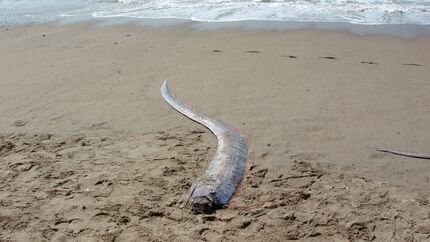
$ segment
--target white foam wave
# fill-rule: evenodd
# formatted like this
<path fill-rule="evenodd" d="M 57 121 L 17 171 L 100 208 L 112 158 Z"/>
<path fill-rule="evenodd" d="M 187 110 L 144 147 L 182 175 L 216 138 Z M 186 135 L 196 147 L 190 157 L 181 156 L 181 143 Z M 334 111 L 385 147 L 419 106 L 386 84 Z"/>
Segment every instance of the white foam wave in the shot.
<path fill-rule="evenodd" d="M 42 22 L 59 19 L 71 16 L 92 16 L 98 18 L 125 17 L 130 18 L 172 18 L 211 22 L 225 22 L 249 20 L 305 21 L 328 22 L 346 22 L 360 24 L 418 24 L 425 25 L 430 24 L 430 0 L 424 0 L 228 0 L 115 0 L 72 0 L 66 1 L 44 0 L 0 0 L 0 22 Z"/>

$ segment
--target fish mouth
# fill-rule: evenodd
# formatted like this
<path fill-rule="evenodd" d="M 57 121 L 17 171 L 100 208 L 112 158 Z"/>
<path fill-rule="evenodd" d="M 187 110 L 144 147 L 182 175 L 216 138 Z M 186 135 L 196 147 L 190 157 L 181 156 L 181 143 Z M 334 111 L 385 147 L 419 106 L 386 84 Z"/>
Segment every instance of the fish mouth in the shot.
<path fill-rule="evenodd" d="M 192 199 L 191 203 L 190 201 L 191 209 L 194 213 L 213 213 L 215 209 L 215 205 L 210 198 L 209 198 L 205 196 L 200 196 Z"/>

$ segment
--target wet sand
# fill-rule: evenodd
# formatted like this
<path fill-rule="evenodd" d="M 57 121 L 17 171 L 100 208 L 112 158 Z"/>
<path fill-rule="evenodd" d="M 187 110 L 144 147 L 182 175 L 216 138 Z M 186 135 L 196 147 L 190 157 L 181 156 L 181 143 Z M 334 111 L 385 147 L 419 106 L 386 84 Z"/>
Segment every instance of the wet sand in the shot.
<path fill-rule="evenodd" d="M 281 31 L 225 29 L 210 31 L 196 31 L 184 26 L 152 28 L 133 25 L 120 25 L 100 28 L 89 24 L 60 26 L 45 24 L 0 29 L 0 177 L 1 181 L 0 206 L 1 239 L 13 241 L 44 240 L 147 241 L 234 240 L 284 241 L 288 239 L 340 241 L 357 240 L 425 240 L 430 238 L 430 176 L 430 161 L 408 158 L 375 152 L 373 148 L 388 148 L 417 152 L 430 152 L 430 137 L 427 129 L 430 122 L 430 68 L 429 37 L 419 37 L 408 39 L 386 36 L 359 36 L 344 32 L 311 30 Z M 192 215 L 186 205 L 187 190 L 192 180 L 204 171 L 215 150 L 216 140 L 210 132 L 175 112 L 162 100 L 159 89 L 163 79 L 169 80 L 170 86 L 180 99 L 210 116 L 231 124 L 252 140 L 255 158 L 250 162 L 250 169 L 228 208 L 211 215 Z"/>

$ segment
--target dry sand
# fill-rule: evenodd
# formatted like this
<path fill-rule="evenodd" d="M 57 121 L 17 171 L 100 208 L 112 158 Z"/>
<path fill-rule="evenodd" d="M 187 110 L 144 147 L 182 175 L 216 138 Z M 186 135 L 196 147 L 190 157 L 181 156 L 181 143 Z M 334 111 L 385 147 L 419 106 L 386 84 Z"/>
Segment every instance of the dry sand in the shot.
<path fill-rule="evenodd" d="M 194 240 L 227 241 L 231 240 L 280 241 L 299 239 L 307 241 L 356 241 L 365 240 L 388 241 L 430 241 L 430 161 L 377 153 L 372 148 L 392 148 L 407 151 L 430 152 L 430 136 L 428 131 L 430 120 L 430 38 L 407 39 L 385 36 L 360 36 L 336 31 L 255 31 L 235 30 L 193 31 L 185 26 L 150 28 L 132 25 L 122 25 L 99 28 L 89 24 L 61 26 L 45 25 L 0 28 L 0 241 L 187 241 Z M 210 215 L 193 215 L 186 205 L 187 190 L 192 180 L 204 171 L 216 148 L 216 140 L 210 132 L 175 112 L 161 98 L 159 88 L 165 78 L 178 97 L 203 112 L 234 126 L 252 139 L 255 157 L 251 167 L 229 207 Z"/>

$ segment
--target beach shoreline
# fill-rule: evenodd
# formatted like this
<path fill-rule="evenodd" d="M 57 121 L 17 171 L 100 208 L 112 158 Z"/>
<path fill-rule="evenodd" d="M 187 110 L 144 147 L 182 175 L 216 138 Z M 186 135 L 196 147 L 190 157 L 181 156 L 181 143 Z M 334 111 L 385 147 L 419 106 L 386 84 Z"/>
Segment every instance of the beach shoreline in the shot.
<path fill-rule="evenodd" d="M 169 28 L 176 27 L 198 31 L 230 30 L 245 31 L 279 31 L 283 32 L 288 31 L 324 31 L 347 32 L 357 35 L 374 36 L 380 36 L 382 35 L 405 38 L 407 39 L 421 37 L 430 37 L 430 25 L 420 24 L 362 24 L 343 22 L 325 22 L 303 21 L 260 20 L 248 20 L 220 22 L 202 21 L 196 21 L 187 19 L 169 18 L 132 18 L 122 17 L 96 18 L 87 16 L 85 17 L 72 17 L 51 21 L 47 23 L 6 24 L 1 28 L 13 28 L 19 26 L 28 26 L 45 24 L 63 26 L 79 24 L 90 25 L 97 27 L 106 27 L 118 25 L 136 25 L 145 28 Z"/>
<path fill-rule="evenodd" d="M 257 240 L 283 238 L 309 240 L 409 239 L 424 240 L 430 237 L 428 210 L 430 202 L 430 164 L 428 160 L 419 160 L 375 152 L 374 148 L 388 148 L 425 153 L 430 151 L 430 137 L 428 133 L 430 93 L 430 37 L 425 35 L 392 36 L 388 33 L 364 34 L 322 29 L 251 29 L 241 26 L 221 28 L 201 27 L 188 24 L 152 26 L 133 24 L 102 24 L 98 21 L 61 25 L 54 23 L 0 28 L 0 156 L 2 187 L 2 239 L 14 241 L 35 238 L 53 240 L 68 239 L 131 240 L 141 238 L 167 240 L 177 237 L 179 241 L 192 240 L 244 240 L 253 234 Z M 239 205 L 264 204 L 247 210 L 226 209 L 213 216 L 193 216 L 185 205 L 188 185 L 205 169 L 215 149 L 215 137 L 208 131 L 172 110 L 161 98 L 160 85 L 166 79 L 178 98 L 209 116 L 230 124 L 251 139 L 255 156 L 251 170 L 234 200 Z M 286 231 L 276 231 L 278 226 L 284 226 Z"/>

